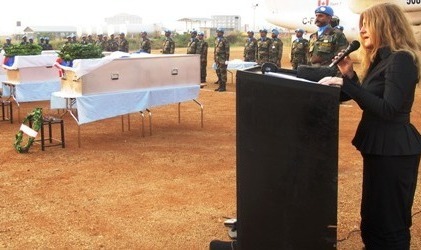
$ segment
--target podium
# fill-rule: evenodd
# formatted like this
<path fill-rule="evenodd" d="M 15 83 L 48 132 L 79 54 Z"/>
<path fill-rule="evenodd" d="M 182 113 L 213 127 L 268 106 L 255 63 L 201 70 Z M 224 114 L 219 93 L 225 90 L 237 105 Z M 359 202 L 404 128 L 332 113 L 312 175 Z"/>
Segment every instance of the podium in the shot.
<path fill-rule="evenodd" d="M 296 250 L 315 249 L 336 249 L 337 227 L 338 159 L 339 95 L 340 89 L 300 80 L 292 75 L 276 73 L 263 74 L 255 68 L 237 72 L 237 97 L 236 101 L 237 125 L 237 241 L 239 250 L 271 249 Z"/>

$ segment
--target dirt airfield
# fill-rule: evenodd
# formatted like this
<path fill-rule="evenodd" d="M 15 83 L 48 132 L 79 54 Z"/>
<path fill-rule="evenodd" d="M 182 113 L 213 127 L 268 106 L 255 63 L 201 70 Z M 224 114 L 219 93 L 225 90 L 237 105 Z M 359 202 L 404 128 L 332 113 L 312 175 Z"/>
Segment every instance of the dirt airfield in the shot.
<path fill-rule="evenodd" d="M 209 53 L 207 86 L 201 89 L 198 101 L 204 105 L 204 128 L 201 127 L 199 106 L 193 102 L 181 103 L 181 122 L 178 123 L 177 103 L 152 109 L 152 131 L 149 131 L 149 117 L 145 116 L 145 137 L 142 136 L 141 115 L 130 114 L 130 130 L 125 116 L 123 132 L 122 118 L 118 117 L 81 125 L 81 147 L 78 147 L 77 125 L 68 114 L 64 116 L 65 124 L 66 148 L 51 147 L 42 152 L 39 144 L 33 144 L 28 154 L 18 154 L 13 147 L 14 137 L 21 123 L 0 122 L 0 249 L 172 249 L 208 249 L 210 240 L 230 240 L 222 221 L 236 216 L 236 155 L 235 84 L 230 81 L 227 85 L 227 92 L 214 92 L 216 76 L 212 68 L 212 49 Z M 355 102 L 351 101 L 340 105 L 338 226 L 338 249 L 356 250 L 362 247 L 359 229 L 359 211 L 362 175 L 362 159 L 351 143 L 361 112 Z M 421 188 L 418 188 L 415 197 L 411 249 L 421 249 Z M 411 121 L 421 131 L 421 90 L 417 88 Z M 42 107 L 46 114 L 57 115 L 56 111 L 49 110 L 49 102 L 21 103 L 21 117 L 36 107 Z M 242 48 L 231 48 L 231 59 L 242 59 Z M 289 68 L 288 49 L 284 49 L 283 67 Z M 186 48 L 179 48 L 175 53 L 184 53 Z"/>

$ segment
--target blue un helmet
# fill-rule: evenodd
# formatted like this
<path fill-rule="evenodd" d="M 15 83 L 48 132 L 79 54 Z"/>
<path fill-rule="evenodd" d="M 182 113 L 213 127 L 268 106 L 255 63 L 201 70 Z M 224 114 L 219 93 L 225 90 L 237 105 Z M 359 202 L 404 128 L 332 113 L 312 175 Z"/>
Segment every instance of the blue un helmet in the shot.
<path fill-rule="evenodd" d="M 334 11 L 333 10 L 330 6 L 319 6 L 317 9 L 316 7 L 315 14 L 319 13 L 327 15 L 332 16 L 334 15 Z"/>
<path fill-rule="evenodd" d="M 297 33 L 304 33 L 304 30 L 299 28 L 294 31 Z"/>
<path fill-rule="evenodd" d="M 198 32 L 198 36 L 204 36 L 204 32 Z"/>
<path fill-rule="evenodd" d="M 272 29 L 272 34 L 279 35 L 279 31 L 276 29 Z"/>
<path fill-rule="evenodd" d="M 220 28 L 218 28 L 217 27 L 216 32 L 219 32 L 224 33 L 224 29 Z"/>

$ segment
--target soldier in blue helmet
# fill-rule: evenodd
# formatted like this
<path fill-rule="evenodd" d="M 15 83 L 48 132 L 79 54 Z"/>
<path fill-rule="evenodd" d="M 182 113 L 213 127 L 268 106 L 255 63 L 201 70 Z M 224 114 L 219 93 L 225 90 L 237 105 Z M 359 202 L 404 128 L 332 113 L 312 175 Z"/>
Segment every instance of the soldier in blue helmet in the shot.
<path fill-rule="evenodd" d="M 200 54 L 200 63 L 201 79 L 201 83 L 205 83 L 206 82 L 207 70 L 206 71 L 207 64 L 208 44 L 208 43 L 204 38 L 204 34 L 203 32 L 199 32 L 198 35 L 198 42 L 196 52 L 196 54 Z"/>
<path fill-rule="evenodd" d="M 191 37 L 188 43 L 187 48 L 187 54 L 196 54 L 197 48 L 197 46 L 199 41 L 197 37 L 197 31 L 194 30 L 190 32 Z"/>
<path fill-rule="evenodd" d="M 165 39 L 163 44 L 162 53 L 165 54 L 174 54 L 175 50 L 175 43 L 171 36 L 171 32 L 170 30 L 166 30 L 164 31 L 165 35 Z"/>
<path fill-rule="evenodd" d="M 268 37 L 267 38 L 267 33 L 268 33 L 267 29 L 262 29 L 258 32 L 260 32 L 260 37 L 257 41 L 257 47 L 256 58 L 256 62 L 261 65 L 267 62 L 269 62 L 269 51 L 272 44 L 272 40 Z"/>
<path fill-rule="evenodd" d="M 279 67 L 280 68 L 281 67 L 281 63 L 283 51 L 283 44 L 282 40 L 278 38 L 279 32 L 279 30 L 278 29 L 274 29 L 272 30 L 271 41 L 272 39 L 271 45 L 269 49 L 269 62 L 273 63 Z"/>
<path fill-rule="evenodd" d="M 230 46 L 228 41 L 224 36 L 224 31 L 221 27 L 216 29 L 217 36 L 215 40 L 214 55 L 214 59 L 216 67 L 216 72 L 218 77 L 218 81 L 216 82 L 220 85 L 219 86 L 215 91 L 223 92 L 226 91 L 227 73 L 227 63 L 225 62 L 229 61 L 230 51 Z"/>
<path fill-rule="evenodd" d="M 334 10 L 329 6 L 319 6 L 315 11 L 316 18 L 315 23 L 318 27 L 318 31 L 314 33 L 310 36 L 309 54 L 308 56 L 310 65 L 321 66 L 329 65 L 332 61 L 332 58 L 348 46 L 348 42 L 343 32 L 331 26 L 332 17 L 334 16 Z"/>
<path fill-rule="evenodd" d="M 244 55 L 244 61 L 249 62 L 255 62 L 256 60 L 257 44 L 257 40 L 258 39 L 254 38 L 254 32 L 250 30 L 247 33 L 248 38 L 247 36 L 246 42 L 244 48 L 243 57 Z"/>
<path fill-rule="evenodd" d="M 291 47 L 291 58 L 290 63 L 291 61 L 292 68 L 296 70 L 298 67 L 298 65 L 306 65 L 307 63 L 307 56 L 309 49 L 309 42 L 307 39 L 303 38 L 304 30 L 299 28 L 295 30 L 296 37 L 293 41 Z"/>

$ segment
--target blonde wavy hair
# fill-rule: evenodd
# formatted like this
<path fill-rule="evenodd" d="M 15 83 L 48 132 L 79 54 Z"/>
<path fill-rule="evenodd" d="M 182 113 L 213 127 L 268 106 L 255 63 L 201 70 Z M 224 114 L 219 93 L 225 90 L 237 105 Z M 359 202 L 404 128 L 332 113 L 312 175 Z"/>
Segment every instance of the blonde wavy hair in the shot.
<path fill-rule="evenodd" d="M 420 60 L 417 55 L 417 51 L 419 48 L 412 29 L 402 9 L 397 5 L 389 3 L 383 3 L 381 4 L 375 5 L 363 11 L 360 16 L 359 25 L 360 30 L 363 24 L 370 34 L 370 38 L 373 44 L 373 49 L 366 48 L 361 51 L 362 77 L 366 76 L 369 66 L 374 60 L 379 48 L 388 47 L 394 52 L 399 51 L 405 51 L 412 55 L 415 64 L 418 70 L 418 81 L 420 78 Z M 361 39 L 361 33 L 360 35 L 360 41 Z"/>

